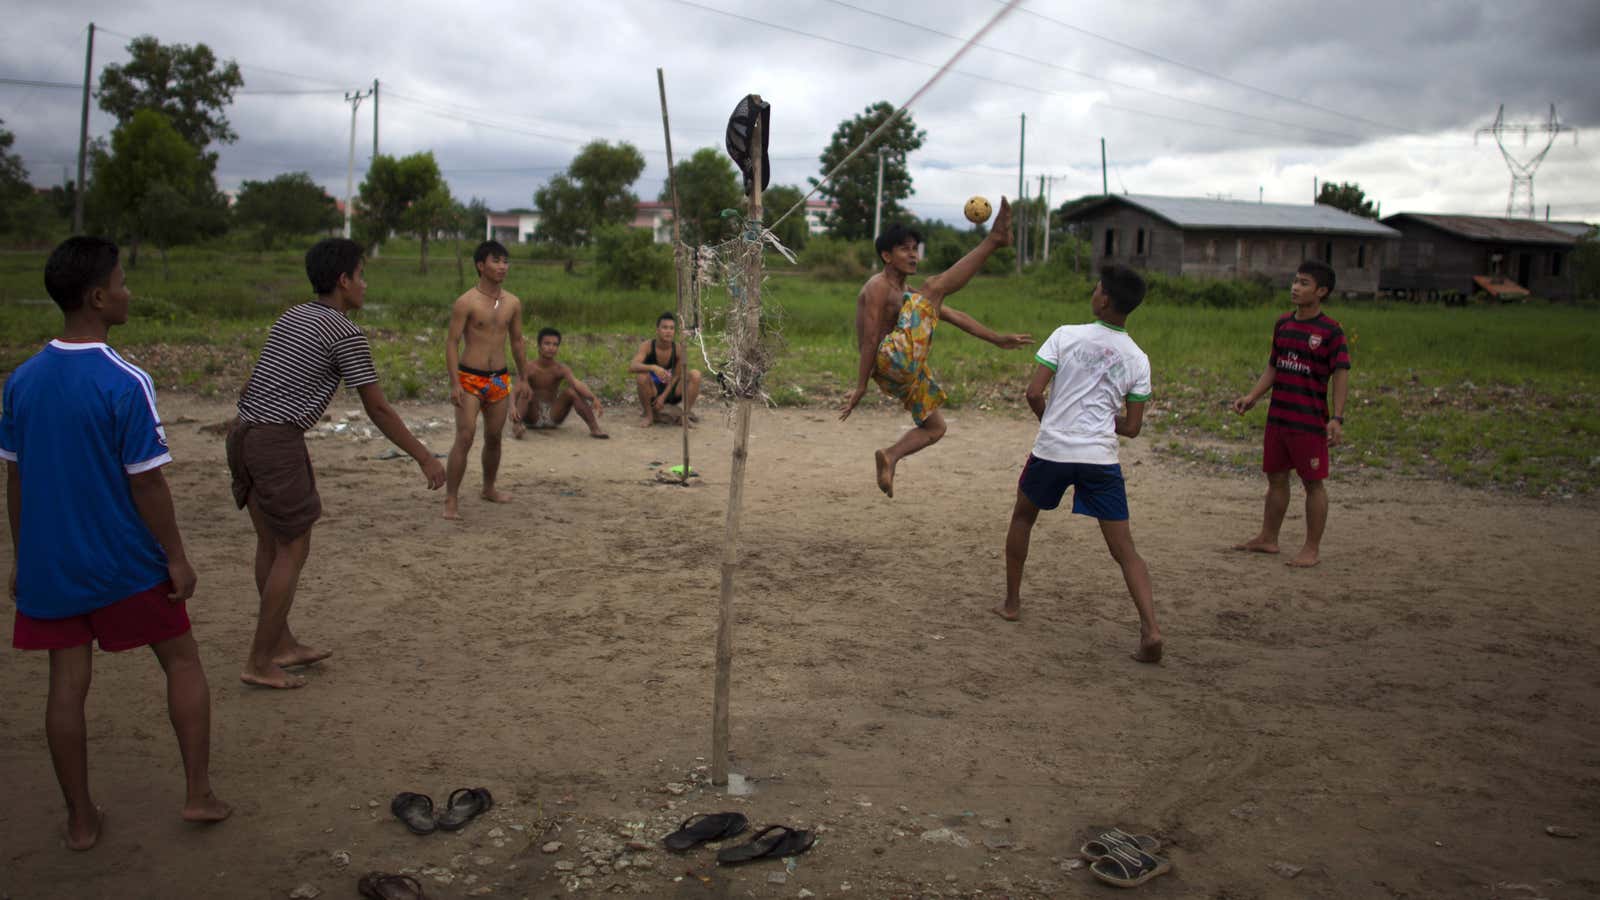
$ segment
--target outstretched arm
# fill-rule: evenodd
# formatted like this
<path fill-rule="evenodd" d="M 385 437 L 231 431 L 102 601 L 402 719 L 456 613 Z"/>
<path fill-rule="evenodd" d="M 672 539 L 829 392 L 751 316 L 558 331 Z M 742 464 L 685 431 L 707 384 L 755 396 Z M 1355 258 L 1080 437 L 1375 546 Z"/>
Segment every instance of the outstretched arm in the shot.
<path fill-rule="evenodd" d="M 998 334 L 969 315 L 945 304 L 940 311 L 939 318 L 972 335 L 1004 349 L 1015 349 L 1031 345 L 1033 339 L 1027 334 Z"/>
<path fill-rule="evenodd" d="M 388 402 L 377 381 L 357 387 L 357 391 L 368 417 L 390 441 L 415 460 L 425 477 L 430 491 L 444 485 L 445 477 L 444 468 L 428 449 L 409 430 L 401 417 Z"/>
<path fill-rule="evenodd" d="M 931 302 L 937 304 L 944 298 L 964 287 L 980 270 L 991 254 L 1000 247 L 1010 245 L 1013 241 L 1010 204 L 1006 198 L 1002 197 L 1001 205 L 990 231 L 979 244 L 952 267 L 926 280 L 920 289 L 920 293 Z"/>

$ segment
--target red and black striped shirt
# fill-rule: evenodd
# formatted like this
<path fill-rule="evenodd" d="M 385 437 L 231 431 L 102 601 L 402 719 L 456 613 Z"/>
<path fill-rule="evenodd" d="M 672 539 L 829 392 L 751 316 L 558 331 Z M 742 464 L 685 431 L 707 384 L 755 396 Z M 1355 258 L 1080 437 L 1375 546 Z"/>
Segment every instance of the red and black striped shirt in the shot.
<path fill-rule="evenodd" d="M 1328 418 L 1327 385 L 1333 371 L 1341 368 L 1350 369 L 1350 359 L 1347 343 L 1340 324 L 1321 312 L 1310 320 L 1297 320 L 1292 311 L 1281 316 L 1275 324 L 1269 364 L 1275 373 L 1268 415 L 1268 424 L 1303 431 L 1324 434 Z"/>

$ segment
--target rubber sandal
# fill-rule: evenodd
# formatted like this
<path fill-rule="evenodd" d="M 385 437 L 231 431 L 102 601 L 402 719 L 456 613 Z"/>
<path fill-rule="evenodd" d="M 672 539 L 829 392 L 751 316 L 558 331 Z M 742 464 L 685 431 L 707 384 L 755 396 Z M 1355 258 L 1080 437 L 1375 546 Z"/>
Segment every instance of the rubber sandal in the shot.
<path fill-rule="evenodd" d="M 801 855 L 808 851 L 815 843 L 815 835 L 809 830 L 794 830 L 780 842 L 769 855 L 773 857 L 783 858 Z"/>
<path fill-rule="evenodd" d="M 436 823 L 439 828 L 449 831 L 455 831 L 461 829 L 473 819 L 492 808 L 493 804 L 492 795 L 485 787 L 456 789 L 448 798 L 445 812 L 437 818 Z"/>
<path fill-rule="evenodd" d="M 1092 829 L 1095 833 L 1094 837 L 1084 843 L 1080 849 L 1080 854 L 1085 860 L 1092 861 L 1111 855 L 1112 848 L 1119 846 L 1131 846 L 1147 854 L 1155 854 L 1161 847 L 1160 840 L 1148 834 L 1130 834 L 1119 828 L 1114 827 L 1103 829 Z"/>
<path fill-rule="evenodd" d="M 390 807 L 393 815 L 415 834 L 422 835 L 432 833 L 437 826 L 433 814 L 433 801 L 426 795 L 410 792 L 401 792 L 394 797 Z"/>
<path fill-rule="evenodd" d="M 361 896 L 370 900 L 426 900 L 426 895 L 419 881 L 412 876 L 370 872 L 358 881 L 357 889 Z"/>
<path fill-rule="evenodd" d="M 782 825 L 770 825 L 756 833 L 745 843 L 723 848 L 717 852 L 716 860 L 719 865 L 730 865 L 793 854 L 809 849 L 812 841 L 808 832 L 797 831 Z M 788 854 L 779 852 L 786 846 L 800 846 Z"/>
<path fill-rule="evenodd" d="M 1121 888 L 1135 887 L 1171 870 L 1170 860 L 1122 845 L 1114 848 L 1110 854 L 1095 861 L 1089 867 L 1092 874 L 1102 882 Z"/>
<path fill-rule="evenodd" d="M 748 818 L 737 811 L 711 814 L 699 814 L 684 820 L 676 831 L 664 837 L 661 842 L 669 850 L 682 852 L 704 843 L 718 841 L 733 837 L 743 832 L 748 826 Z"/>

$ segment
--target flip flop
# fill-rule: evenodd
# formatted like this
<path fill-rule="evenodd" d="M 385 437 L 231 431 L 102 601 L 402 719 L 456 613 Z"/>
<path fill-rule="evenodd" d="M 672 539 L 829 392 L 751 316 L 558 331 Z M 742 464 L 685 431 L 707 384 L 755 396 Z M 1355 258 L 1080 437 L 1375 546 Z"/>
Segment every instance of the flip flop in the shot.
<path fill-rule="evenodd" d="M 1089 867 L 1092 874 L 1102 882 L 1118 887 L 1129 888 L 1135 887 L 1171 870 L 1170 860 L 1124 845 L 1112 849 L 1110 854 L 1094 861 Z"/>
<path fill-rule="evenodd" d="M 782 825 L 771 825 L 754 834 L 746 843 L 724 848 L 718 851 L 716 859 L 719 865 L 732 865 L 767 858 L 779 858 L 803 853 L 815 843 L 811 832 L 793 829 Z"/>
<path fill-rule="evenodd" d="M 433 801 L 426 795 L 410 792 L 401 792 L 394 797 L 390 806 L 392 814 L 416 835 L 431 834 L 437 826 L 433 813 Z"/>
<path fill-rule="evenodd" d="M 452 792 L 447 801 L 446 810 L 436 821 L 437 827 L 449 831 L 459 830 L 479 815 L 489 810 L 493 805 L 492 795 L 485 787 L 458 789 Z"/>
<path fill-rule="evenodd" d="M 738 811 L 712 814 L 698 814 L 685 820 L 676 831 L 664 837 L 661 842 L 667 849 L 680 852 L 686 851 L 702 843 L 718 841 L 733 837 L 743 832 L 748 826 L 748 818 Z"/>
<path fill-rule="evenodd" d="M 359 879 L 357 889 L 361 896 L 370 900 L 426 900 L 426 895 L 419 881 L 412 876 L 371 872 Z"/>
<path fill-rule="evenodd" d="M 1131 845 L 1147 854 L 1154 854 L 1160 849 L 1161 843 L 1157 838 L 1146 834 L 1130 834 L 1119 828 L 1114 827 L 1103 829 L 1092 829 L 1096 835 L 1080 847 L 1080 854 L 1085 860 L 1093 861 L 1110 855 L 1114 847 Z"/>

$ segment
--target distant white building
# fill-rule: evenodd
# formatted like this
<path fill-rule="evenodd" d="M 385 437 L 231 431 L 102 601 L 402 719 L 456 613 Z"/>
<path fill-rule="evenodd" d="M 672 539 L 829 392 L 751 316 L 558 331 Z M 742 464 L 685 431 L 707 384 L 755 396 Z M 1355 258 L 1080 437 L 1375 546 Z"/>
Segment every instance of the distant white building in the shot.
<path fill-rule="evenodd" d="M 504 244 L 515 244 L 528 243 L 534 240 L 541 217 L 539 213 L 534 211 L 518 211 L 496 212 L 491 211 L 487 214 L 485 240 L 494 240 Z"/>
<path fill-rule="evenodd" d="M 536 211 L 492 211 L 487 214 L 485 238 L 509 245 L 529 243 L 535 240 L 542 216 Z M 672 240 L 672 214 L 670 204 L 657 201 L 640 200 L 630 226 L 651 231 L 653 243 L 670 244 Z M 836 206 L 831 202 L 813 198 L 806 201 L 805 213 L 809 234 L 816 235 L 824 232 L 823 216 Z"/>

